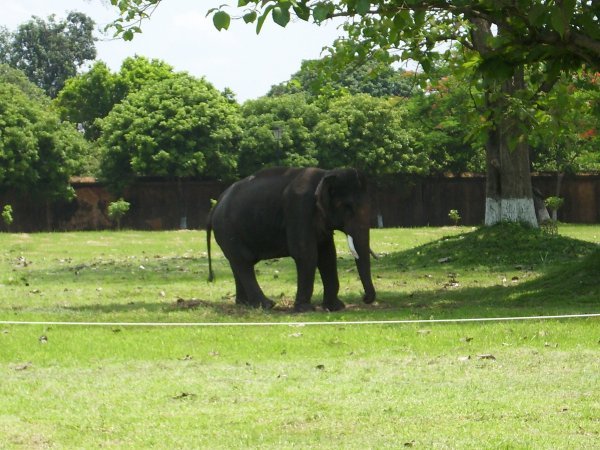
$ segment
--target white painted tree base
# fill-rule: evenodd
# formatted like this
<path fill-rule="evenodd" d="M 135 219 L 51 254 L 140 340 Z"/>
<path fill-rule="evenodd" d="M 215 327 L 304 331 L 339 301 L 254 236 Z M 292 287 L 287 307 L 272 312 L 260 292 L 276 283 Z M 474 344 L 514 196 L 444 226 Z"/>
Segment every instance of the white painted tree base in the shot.
<path fill-rule="evenodd" d="M 519 222 L 528 224 L 534 227 L 538 227 L 538 224 L 535 211 L 533 198 L 516 198 L 500 199 L 486 198 L 485 225 L 487 226 L 496 224 L 502 222 Z"/>

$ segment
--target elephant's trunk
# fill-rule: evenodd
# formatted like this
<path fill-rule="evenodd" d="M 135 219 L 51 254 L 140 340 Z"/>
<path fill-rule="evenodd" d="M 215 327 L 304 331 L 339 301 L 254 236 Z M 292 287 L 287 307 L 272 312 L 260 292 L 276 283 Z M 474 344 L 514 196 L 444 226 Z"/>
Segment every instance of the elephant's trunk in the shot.
<path fill-rule="evenodd" d="M 371 275 L 370 258 L 369 231 L 368 226 L 366 229 L 362 228 L 357 230 L 353 233 L 349 233 L 347 234 L 350 250 L 354 257 L 359 275 L 365 292 L 363 299 L 364 302 L 369 304 L 375 301 L 376 294 Z"/>

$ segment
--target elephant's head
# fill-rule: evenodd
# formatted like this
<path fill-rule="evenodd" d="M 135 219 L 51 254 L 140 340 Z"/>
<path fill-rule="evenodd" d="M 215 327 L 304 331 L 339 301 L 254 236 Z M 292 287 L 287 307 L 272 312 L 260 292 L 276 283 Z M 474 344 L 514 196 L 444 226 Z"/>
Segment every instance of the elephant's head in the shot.
<path fill-rule="evenodd" d="M 364 175 L 355 169 L 337 169 L 329 172 L 322 178 L 316 190 L 317 207 L 323 217 L 328 228 L 344 232 L 347 236 L 349 247 L 356 260 L 356 264 L 365 293 L 363 299 L 365 303 L 372 303 L 375 299 L 375 291 L 371 277 L 370 258 L 370 240 L 369 236 L 370 222 L 370 204 L 367 189 L 367 181 Z"/>

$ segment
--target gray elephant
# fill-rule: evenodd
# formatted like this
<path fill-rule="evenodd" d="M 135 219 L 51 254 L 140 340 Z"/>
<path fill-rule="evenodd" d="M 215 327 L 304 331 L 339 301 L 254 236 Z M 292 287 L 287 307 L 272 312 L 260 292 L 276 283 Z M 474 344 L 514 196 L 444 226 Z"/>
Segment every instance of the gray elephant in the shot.
<path fill-rule="evenodd" d="M 266 297 L 258 284 L 254 269 L 255 264 L 262 260 L 290 256 L 295 260 L 297 271 L 297 291 L 294 308 L 298 312 L 315 310 L 311 303 L 316 269 L 319 269 L 324 289 L 323 307 L 330 311 L 342 310 L 346 305 L 338 298 L 339 286 L 335 246 L 333 236 L 334 230 L 345 232 L 365 293 L 363 299 L 365 303 L 373 303 L 376 295 L 371 276 L 369 233 L 370 209 L 366 177 L 355 169 L 339 169 L 328 171 L 315 168 L 272 168 L 263 170 L 233 184 L 221 196 L 209 215 L 207 227 L 207 239 L 210 280 L 213 276 L 210 247 L 212 230 L 230 265 L 236 282 L 236 303 L 269 309 L 275 304 Z"/>

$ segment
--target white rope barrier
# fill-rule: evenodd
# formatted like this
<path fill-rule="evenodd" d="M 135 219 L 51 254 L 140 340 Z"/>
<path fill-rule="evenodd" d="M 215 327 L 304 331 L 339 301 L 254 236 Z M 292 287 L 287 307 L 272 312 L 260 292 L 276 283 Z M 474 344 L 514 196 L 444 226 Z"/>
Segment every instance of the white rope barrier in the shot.
<path fill-rule="evenodd" d="M 419 319 L 385 320 L 343 321 L 269 322 L 78 322 L 56 321 L 0 321 L 0 325 L 32 325 L 55 326 L 76 326 L 99 327 L 264 327 L 285 326 L 294 327 L 319 326 L 377 325 L 429 324 L 484 322 L 551 320 L 600 317 L 600 313 L 590 313 L 588 314 L 548 315 L 540 316 L 502 317 L 444 319 Z"/>

